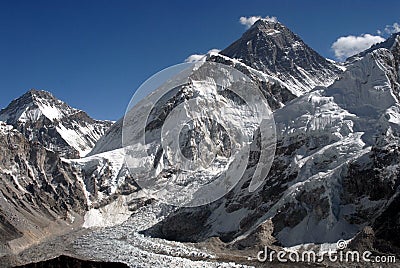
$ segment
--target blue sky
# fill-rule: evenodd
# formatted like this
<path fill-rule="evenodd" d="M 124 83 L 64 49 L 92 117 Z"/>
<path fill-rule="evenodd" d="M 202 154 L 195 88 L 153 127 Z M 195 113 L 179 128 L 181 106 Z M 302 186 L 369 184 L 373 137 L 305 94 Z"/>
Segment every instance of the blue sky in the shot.
<path fill-rule="evenodd" d="M 380 35 L 386 37 L 385 27 L 400 21 L 400 1 L 287 1 L 283 0 L 277 1 L 151 1 L 63 1 L 59 0 L 47 1 L 8 1 L 0 0 L 0 107 L 4 107 L 12 100 L 31 88 L 48 90 L 72 106 L 86 111 L 94 118 L 115 120 L 121 117 L 134 91 L 148 78 L 155 73 L 167 67 L 184 61 L 189 55 L 205 53 L 212 48 L 222 49 L 240 37 L 246 27 L 238 22 L 241 16 L 274 16 L 302 38 L 309 45 L 325 57 L 336 58 L 331 45 L 341 37 L 354 36 L 339 41 L 340 50 L 353 42 L 366 41 L 356 38 L 361 35 L 366 34 L 376 37 L 381 30 Z"/>

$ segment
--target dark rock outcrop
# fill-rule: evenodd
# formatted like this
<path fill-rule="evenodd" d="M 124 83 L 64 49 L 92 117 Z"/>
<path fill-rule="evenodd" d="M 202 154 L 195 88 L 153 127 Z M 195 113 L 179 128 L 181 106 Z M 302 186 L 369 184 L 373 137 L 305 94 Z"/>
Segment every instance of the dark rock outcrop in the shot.
<path fill-rule="evenodd" d="M 61 255 L 59 257 L 52 259 L 35 263 L 28 264 L 19 266 L 15 266 L 15 268 L 128 268 L 129 266 L 123 263 L 113 262 L 95 261 L 78 259 L 70 256 Z"/>

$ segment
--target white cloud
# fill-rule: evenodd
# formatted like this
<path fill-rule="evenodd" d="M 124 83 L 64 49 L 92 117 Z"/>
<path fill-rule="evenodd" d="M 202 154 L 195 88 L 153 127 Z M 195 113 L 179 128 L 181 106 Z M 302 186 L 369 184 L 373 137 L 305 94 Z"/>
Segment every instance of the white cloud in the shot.
<path fill-rule="evenodd" d="M 400 32 L 400 24 L 396 22 L 391 25 L 386 25 L 386 26 L 384 30 L 387 34 L 391 34 L 395 33 Z"/>
<path fill-rule="evenodd" d="M 206 56 L 212 53 L 217 53 L 221 51 L 218 49 L 211 49 L 205 54 L 195 54 L 191 55 L 185 59 L 185 62 L 189 63 L 200 62 L 204 62 L 206 60 Z"/>
<path fill-rule="evenodd" d="M 185 59 L 185 62 L 192 63 L 201 61 L 205 61 L 205 57 L 206 58 L 204 54 L 195 54 L 191 55 Z"/>
<path fill-rule="evenodd" d="M 333 50 L 337 59 L 342 60 L 348 57 L 356 54 L 370 47 L 374 44 L 381 42 L 385 40 L 382 36 L 376 36 L 369 34 L 364 34 L 360 36 L 354 36 L 352 35 L 338 38 L 332 45 L 331 47 Z"/>
<path fill-rule="evenodd" d="M 247 17 L 241 16 L 243 17 L 240 17 L 239 21 L 241 24 L 246 26 L 246 28 L 250 28 L 255 22 L 261 19 L 263 19 L 267 21 L 273 22 L 277 22 L 278 21 L 276 17 L 271 17 L 267 16 L 263 18 L 260 16 L 253 16 Z"/>

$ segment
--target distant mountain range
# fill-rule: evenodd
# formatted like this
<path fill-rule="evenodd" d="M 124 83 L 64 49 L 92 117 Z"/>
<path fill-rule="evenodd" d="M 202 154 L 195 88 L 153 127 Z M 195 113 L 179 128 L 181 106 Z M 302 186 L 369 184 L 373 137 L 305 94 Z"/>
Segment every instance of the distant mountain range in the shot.
<path fill-rule="evenodd" d="M 82 258 L 125 263 L 132 267 L 233 267 L 237 264 L 258 265 L 246 258 L 265 246 L 273 248 L 294 247 L 298 250 L 308 247 L 320 250 L 322 245 L 333 245 L 343 238 L 355 249 L 365 244 L 365 229 L 369 230 L 368 242 L 373 252 L 400 255 L 399 195 L 400 175 L 400 34 L 394 34 L 385 41 L 340 63 L 323 58 L 281 23 L 261 19 L 226 49 L 208 54 L 206 61 L 228 65 L 247 75 L 259 89 L 274 111 L 277 135 L 276 151 L 271 170 L 261 186 L 254 193 L 247 190 L 258 162 L 261 148 L 253 149 L 246 169 L 238 184 L 226 195 L 210 204 L 191 208 L 179 208 L 162 204 L 142 190 L 124 162 L 125 151 L 122 145 L 123 118 L 116 122 L 94 120 L 82 111 L 72 108 L 46 91 L 30 90 L 0 111 L 0 250 L 0 254 L 9 266 L 44 260 L 66 253 Z M 178 88 L 168 101 L 159 103 L 146 127 L 148 133 L 160 133 L 165 119 L 176 106 L 197 96 L 212 101 L 207 94 L 200 94 L 202 89 L 194 85 Z M 226 153 L 228 145 L 220 129 L 200 117 L 193 120 L 194 132 L 182 139 L 186 152 L 192 152 L 199 139 L 209 138 L 221 145 L 220 153 Z M 157 179 L 165 179 L 178 174 L 179 170 L 171 170 L 160 139 L 153 138 L 148 144 L 150 151 L 148 159 L 161 174 Z M 232 120 L 249 121 L 245 106 L 237 104 Z M 233 95 L 221 94 L 216 104 L 233 101 Z M 150 98 L 144 98 L 134 109 L 139 112 Z"/>

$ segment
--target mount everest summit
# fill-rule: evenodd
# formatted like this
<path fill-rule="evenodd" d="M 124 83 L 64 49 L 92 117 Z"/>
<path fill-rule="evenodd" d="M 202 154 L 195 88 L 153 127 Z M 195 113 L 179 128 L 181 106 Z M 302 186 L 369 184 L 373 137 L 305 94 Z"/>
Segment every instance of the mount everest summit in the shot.
<path fill-rule="evenodd" d="M 157 170 L 159 180 L 177 177 L 180 172 L 168 167 L 169 152 L 162 149 L 160 135 L 164 124 L 175 108 L 199 98 L 218 107 L 229 103 L 229 115 L 222 115 L 228 124 L 246 126 L 254 138 L 244 173 L 227 194 L 211 203 L 196 207 L 177 207 L 164 204 L 143 190 L 136 173 L 132 173 L 126 163 L 123 136 L 124 119 L 114 122 L 95 120 L 82 111 L 72 108 L 45 91 L 31 90 L 0 111 L 1 173 L 0 196 L 0 255 L 9 266 L 44 260 L 66 253 L 77 258 L 123 262 L 132 267 L 184 267 L 193 266 L 204 267 L 257 266 L 258 262 L 248 260 L 247 255 L 261 247 L 296 248 L 334 244 L 339 240 L 345 240 L 355 247 L 366 227 L 372 230 L 371 251 L 399 254 L 399 201 L 400 77 L 400 34 L 394 34 L 384 42 L 349 58 L 343 65 L 322 57 L 281 23 L 259 19 L 242 37 L 220 52 L 207 55 L 206 62 L 227 65 L 245 74 L 259 90 L 273 111 L 276 133 L 275 154 L 268 174 L 254 192 L 248 189 L 262 153 L 257 132 L 246 107 L 234 93 L 218 91 L 210 94 L 194 80 L 201 71 L 201 66 L 191 74 L 192 84 L 177 87 L 171 94 L 157 102 L 143 131 L 148 134 L 148 158 L 142 160 Z M 227 139 L 223 127 L 197 116 L 179 140 L 183 154 L 193 157 L 199 152 L 199 140 L 209 140 L 218 145 L 215 153 L 222 163 L 233 151 L 229 148 L 235 141 Z M 217 176 L 236 167 L 227 165 L 222 170 L 205 170 L 203 174 Z M 133 108 L 138 114 L 150 103 L 151 97 L 146 97 Z M 184 182 L 190 186 L 205 178 L 200 176 Z M 140 129 L 133 128 L 132 136 L 139 135 Z M 212 106 L 199 107 L 210 111 Z"/>

